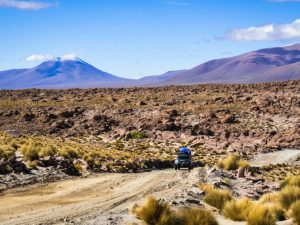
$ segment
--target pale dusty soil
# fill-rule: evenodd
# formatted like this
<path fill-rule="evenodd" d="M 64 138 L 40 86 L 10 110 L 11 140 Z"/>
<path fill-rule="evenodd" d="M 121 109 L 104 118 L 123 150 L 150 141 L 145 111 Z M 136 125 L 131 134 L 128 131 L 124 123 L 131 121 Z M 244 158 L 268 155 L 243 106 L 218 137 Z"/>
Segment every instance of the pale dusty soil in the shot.
<path fill-rule="evenodd" d="M 97 175 L 92 177 L 63 181 L 40 186 L 29 186 L 25 188 L 19 188 L 4 192 L 0 197 L 0 224 L 6 225 L 29 224 L 110 224 L 125 224 L 129 221 L 134 221 L 133 217 L 129 215 L 128 210 L 136 203 L 142 203 L 146 196 L 151 195 L 171 201 L 177 196 L 181 196 L 184 191 L 188 190 L 191 186 L 199 181 L 200 169 L 195 169 L 190 172 L 183 170 L 179 171 L 171 170 L 166 170 L 135 174 L 105 174 Z M 298 156 L 300 151 L 289 150 L 276 152 L 269 155 L 258 156 L 256 162 L 261 164 L 280 163 L 293 159 Z M 234 224 L 241 225 L 246 223 L 237 223 L 226 220 L 219 216 L 218 219 L 221 225 L 227 225 Z M 278 224 L 287 225 L 292 224 L 289 222 L 278 223 Z"/>
<path fill-rule="evenodd" d="M 191 186 L 197 179 L 199 170 L 195 169 L 190 173 L 186 171 L 175 172 L 175 170 L 168 170 L 137 174 L 106 174 L 100 175 L 90 178 L 64 181 L 50 184 L 45 186 L 33 189 L 29 187 L 24 190 L 14 190 L 6 192 L 0 199 L 0 218 L 1 224 L 46 224 L 56 224 L 71 219 L 78 224 L 82 224 L 86 223 L 93 224 L 112 224 L 106 219 L 112 219 L 119 224 L 125 224 L 122 218 L 114 218 L 121 214 L 127 214 L 128 208 L 134 204 L 142 201 L 146 196 L 151 195 L 158 197 L 170 198 Z"/>
<path fill-rule="evenodd" d="M 282 163 L 293 164 L 298 164 L 297 160 L 300 156 L 300 150 L 296 150 L 288 149 L 290 150 L 279 151 L 263 154 L 261 154 L 255 157 L 250 163 L 253 166 L 257 166 L 259 167 L 267 165 L 274 165 Z"/>

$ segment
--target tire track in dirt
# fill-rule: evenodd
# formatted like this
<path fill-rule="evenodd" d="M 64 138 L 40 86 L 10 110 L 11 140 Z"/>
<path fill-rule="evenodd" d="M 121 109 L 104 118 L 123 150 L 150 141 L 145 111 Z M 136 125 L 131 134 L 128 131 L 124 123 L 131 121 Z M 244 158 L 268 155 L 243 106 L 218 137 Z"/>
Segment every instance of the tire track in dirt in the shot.
<path fill-rule="evenodd" d="M 147 195 L 152 195 L 165 198 L 170 197 L 197 182 L 198 170 L 196 169 L 190 173 L 187 171 L 182 171 L 176 172 L 172 170 L 155 171 L 147 173 L 133 174 L 104 174 L 89 178 L 63 181 L 49 184 L 45 186 L 31 189 L 30 186 L 23 190 L 17 189 L 5 192 L 0 198 L 0 223 L 4 225 L 31 224 L 49 224 L 58 223 L 65 218 L 82 218 L 105 213 L 118 213 L 128 209 L 133 204 L 143 201 Z"/>

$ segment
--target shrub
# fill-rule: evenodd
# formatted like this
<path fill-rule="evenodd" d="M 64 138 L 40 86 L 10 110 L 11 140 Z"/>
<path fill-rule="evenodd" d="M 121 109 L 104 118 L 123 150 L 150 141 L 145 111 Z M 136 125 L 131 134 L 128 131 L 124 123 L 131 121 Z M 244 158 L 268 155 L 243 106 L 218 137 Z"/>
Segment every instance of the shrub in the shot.
<path fill-rule="evenodd" d="M 300 189 L 299 187 L 291 186 L 287 186 L 282 190 L 280 191 L 279 198 L 280 203 L 284 209 L 289 209 L 290 206 L 297 201 L 300 200 Z"/>
<path fill-rule="evenodd" d="M 131 134 L 133 139 L 142 139 L 146 137 L 145 133 L 144 132 L 136 131 L 132 131 Z"/>
<path fill-rule="evenodd" d="M 280 187 L 282 189 L 286 187 L 287 186 L 293 186 L 300 187 L 300 176 L 290 176 L 292 177 L 288 177 L 283 181 L 281 182 Z"/>
<path fill-rule="evenodd" d="M 147 224 L 152 225 L 172 225 L 172 224 L 176 225 L 176 217 L 174 213 L 171 209 L 168 204 L 161 201 L 157 201 L 154 197 L 149 197 L 146 201 L 142 207 L 135 206 L 132 211 L 136 215 L 138 219 L 145 221 Z"/>
<path fill-rule="evenodd" d="M 276 204 L 271 204 L 267 205 L 269 208 L 271 212 L 278 221 L 284 221 L 286 218 L 285 214 L 286 214 L 284 209 L 283 209 L 281 205 L 274 203 Z"/>
<path fill-rule="evenodd" d="M 29 164 L 29 168 L 33 169 L 37 169 L 38 163 L 37 161 L 31 161 Z"/>
<path fill-rule="evenodd" d="M 42 147 L 39 153 L 39 157 L 54 156 L 57 152 L 57 150 L 55 146 L 51 145 L 47 145 L 47 146 Z"/>
<path fill-rule="evenodd" d="M 223 208 L 226 202 L 231 201 L 232 199 L 232 195 L 228 190 L 216 189 L 207 189 L 204 199 L 205 202 L 212 206 L 213 206 L 221 211 Z"/>
<path fill-rule="evenodd" d="M 0 167 L 0 174 L 8 174 L 12 172 L 13 172 L 13 170 L 10 165 L 5 165 L 4 167 Z"/>
<path fill-rule="evenodd" d="M 211 211 L 205 209 L 199 208 L 187 208 L 180 211 L 176 212 L 171 209 L 168 204 L 161 201 L 158 201 L 152 197 L 149 197 L 146 201 L 142 207 L 137 206 L 133 207 L 132 212 L 136 215 L 138 219 L 143 220 L 146 224 L 151 225 L 218 225 L 217 221 Z"/>
<path fill-rule="evenodd" d="M 246 168 L 250 167 L 250 164 L 245 160 L 239 160 L 238 156 L 231 154 L 226 159 L 220 160 L 218 161 L 217 166 L 222 169 L 229 170 L 235 170 L 239 168 L 240 167 Z"/>
<path fill-rule="evenodd" d="M 226 203 L 222 212 L 223 216 L 234 221 L 246 221 L 247 216 L 253 204 L 250 199 L 246 198 L 242 198 L 241 200 L 233 200 L 229 202 Z"/>
<path fill-rule="evenodd" d="M 262 195 L 259 200 L 259 203 L 279 203 L 279 193 L 269 193 Z"/>
<path fill-rule="evenodd" d="M 37 143 L 30 141 L 28 142 L 27 142 L 21 146 L 20 151 L 24 156 L 24 159 L 28 161 L 32 161 L 40 159 L 39 158 L 39 154 L 41 147 L 41 145 Z"/>
<path fill-rule="evenodd" d="M 74 166 L 78 171 L 82 172 L 83 170 L 83 169 L 80 163 L 75 163 Z"/>
<path fill-rule="evenodd" d="M 297 225 L 300 225 L 300 201 L 298 201 L 294 203 L 291 207 L 289 215 Z"/>
<path fill-rule="evenodd" d="M 180 211 L 180 216 L 182 225 L 218 225 L 218 223 L 215 218 L 211 211 L 205 209 L 197 208 L 186 208 L 188 209 L 183 209 L 181 213 Z"/>
<path fill-rule="evenodd" d="M 276 223 L 276 219 L 274 215 L 271 211 L 268 206 L 261 204 L 254 204 L 250 209 L 247 218 L 247 224 L 250 225 L 275 225 Z"/>
<path fill-rule="evenodd" d="M 210 190 L 214 189 L 214 187 L 210 184 L 204 183 L 200 183 L 198 186 L 202 191 L 207 192 Z"/>
<path fill-rule="evenodd" d="M 78 158 L 78 154 L 75 150 L 71 149 L 68 149 L 60 151 L 59 155 L 65 158 L 72 159 L 76 159 Z"/>
<path fill-rule="evenodd" d="M 249 162 L 245 160 L 239 160 L 238 164 L 239 166 L 240 167 L 245 168 L 249 168 L 250 166 Z"/>
<path fill-rule="evenodd" d="M 0 146 L 0 159 L 7 159 L 15 155 L 16 150 L 11 146 L 7 145 L 4 145 Z"/>

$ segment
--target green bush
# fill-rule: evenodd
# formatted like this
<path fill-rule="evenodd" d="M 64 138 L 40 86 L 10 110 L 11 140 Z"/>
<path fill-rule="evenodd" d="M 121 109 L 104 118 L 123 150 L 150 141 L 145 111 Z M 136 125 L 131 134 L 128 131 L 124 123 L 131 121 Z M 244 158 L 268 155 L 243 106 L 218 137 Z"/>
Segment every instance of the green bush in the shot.
<path fill-rule="evenodd" d="M 133 139 L 142 139 L 146 137 L 146 134 L 144 132 L 136 131 L 132 131 L 131 134 Z"/>

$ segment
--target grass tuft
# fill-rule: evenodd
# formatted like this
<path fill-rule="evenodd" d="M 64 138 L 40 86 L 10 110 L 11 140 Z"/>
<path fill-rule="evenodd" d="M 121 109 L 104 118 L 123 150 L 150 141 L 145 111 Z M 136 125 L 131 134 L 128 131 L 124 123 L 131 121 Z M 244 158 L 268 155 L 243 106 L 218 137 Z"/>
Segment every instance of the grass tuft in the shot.
<path fill-rule="evenodd" d="M 218 223 L 215 218 L 211 211 L 205 209 L 199 208 L 186 208 L 188 209 L 183 209 L 181 213 L 180 211 L 180 215 L 181 221 L 184 222 L 180 224 L 184 225 L 218 225 Z"/>
<path fill-rule="evenodd" d="M 292 176 L 285 178 L 285 180 L 281 182 L 280 187 L 282 189 L 288 186 L 293 186 L 300 187 L 300 176 Z"/>
<path fill-rule="evenodd" d="M 223 209 L 226 202 L 230 201 L 233 199 L 230 191 L 221 189 L 217 189 L 211 188 L 213 189 L 207 189 L 205 194 L 204 201 L 210 205 L 216 208 L 220 211 Z"/>
<path fill-rule="evenodd" d="M 254 204 L 249 211 L 249 213 L 247 217 L 247 225 L 275 225 L 276 223 L 276 218 L 268 206 L 261 204 Z"/>
<path fill-rule="evenodd" d="M 171 224 L 169 225 L 175 224 L 177 224 L 173 222 L 177 220 L 176 219 L 173 212 L 168 204 L 161 201 L 157 201 L 154 197 L 149 197 L 144 204 L 144 205 L 140 207 L 136 206 L 133 208 L 132 212 L 136 215 L 138 219 L 145 221 L 147 224 L 152 225 L 166 225 Z"/>
<path fill-rule="evenodd" d="M 249 168 L 250 166 L 250 164 L 245 160 L 239 160 L 238 156 L 231 154 L 227 158 L 218 161 L 217 166 L 222 169 L 229 170 L 227 171 L 234 170 L 235 170 L 239 168 L 240 167 L 245 168 Z"/>
<path fill-rule="evenodd" d="M 138 131 L 132 131 L 131 134 L 133 139 L 142 139 L 146 137 L 146 134 L 144 132 Z"/>
<path fill-rule="evenodd" d="M 132 211 L 137 217 L 139 219 L 143 221 L 149 225 L 218 225 L 218 224 L 212 212 L 208 210 L 201 208 L 189 208 L 183 209 L 178 212 L 172 210 L 168 204 L 161 201 L 159 201 L 152 197 L 149 197 L 146 201 L 143 206 L 139 207 L 140 206 L 134 206 Z"/>
<path fill-rule="evenodd" d="M 295 202 L 293 205 L 292 205 L 290 210 L 289 215 L 293 220 L 295 224 L 300 225 L 300 201 Z"/>
<path fill-rule="evenodd" d="M 280 191 L 279 196 L 279 201 L 283 208 L 287 210 L 288 209 L 289 209 L 292 204 L 299 200 L 300 200 L 300 188 L 298 187 L 292 186 L 288 186 L 286 187 Z"/>
<path fill-rule="evenodd" d="M 279 203 L 279 193 L 275 192 L 276 193 L 268 193 L 261 196 L 259 200 L 259 203 L 266 203 L 270 204 L 274 203 L 275 204 Z"/>
<path fill-rule="evenodd" d="M 226 203 L 222 212 L 222 215 L 226 218 L 230 219 L 234 221 L 246 221 L 246 219 L 253 204 L 250 199 L 246 198 L 243 198 L 239 200 L 233 200 L 229 202 Z"/>
<path fill-rule="evenodd" d="M 1 146 L 0 147 L 0 159 L 4 159 L 7 160 L 9 158 L 14 156 L 16 151 L 16 149 L 12 146 L 7 145 L 3 145 Z"/>
<path fill-rule="evenodd" d="M 24 156 L 24 159 L 27 161 L 34 161 L 39 159 L 39 153 L 42 146 L 41 145 L 41 144 L 31 141 L 28 141 L 21 146 L 20 151 Z"/>

